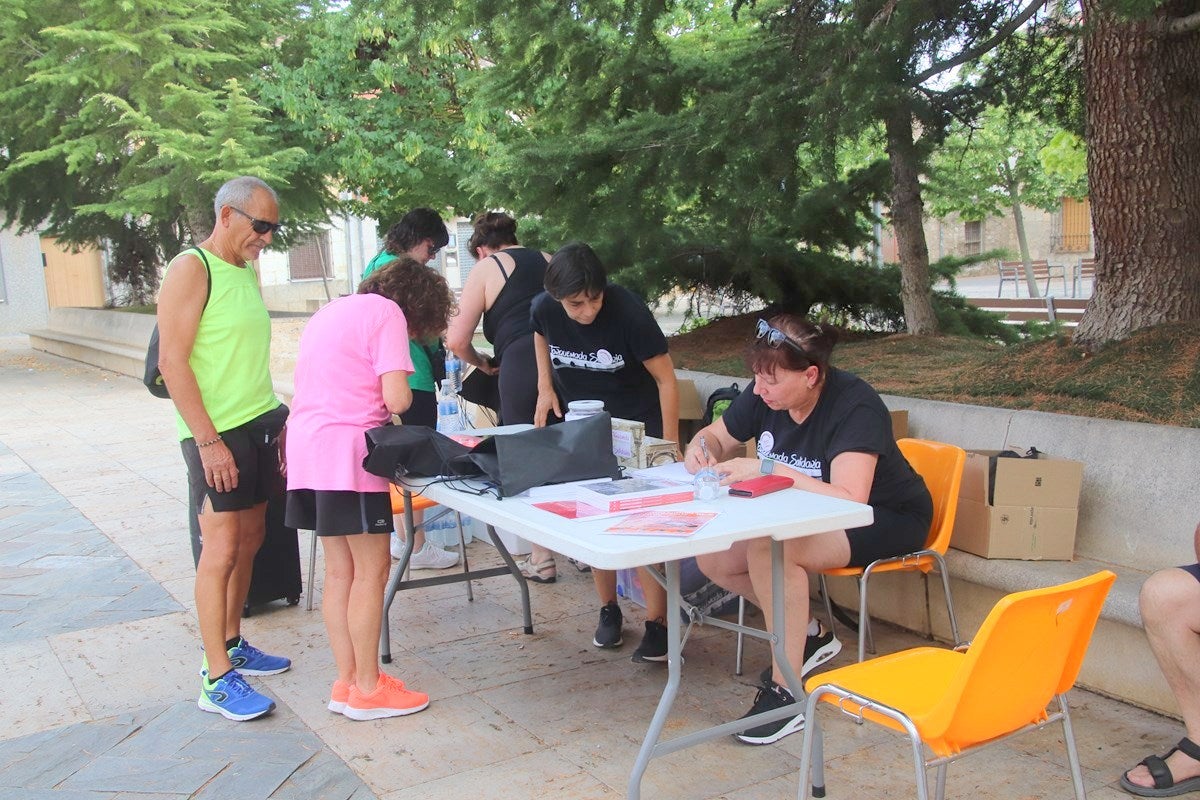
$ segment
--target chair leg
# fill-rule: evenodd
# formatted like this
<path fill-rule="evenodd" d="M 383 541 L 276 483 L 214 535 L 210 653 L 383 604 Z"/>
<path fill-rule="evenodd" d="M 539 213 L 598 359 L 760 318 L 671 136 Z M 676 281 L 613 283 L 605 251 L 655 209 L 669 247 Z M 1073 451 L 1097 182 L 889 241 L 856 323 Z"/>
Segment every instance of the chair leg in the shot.
<path fill-rule="evenodd" d="M 1058 694 L 1058 699 L 1062 715 L 1061 719 L 1063 732 L 1076 800 L 1086 800 L 1086 794 L 1076 745 L 1067 702 L 1065 694 Z"/>
<path fill-rule="evenodd" d="M 945 796 L 946 779 L 948 764 L 943 763 L 938 765 L 936 772 L 935 783 L 935 794 L 936 800 L 944 800 Z"/>
<path fill-rule="evenodd" d="M 465 546 L 465 536 L 463 526 L 463 520 L 461 514 L 456 511 L 455 513 L 459 537 L 459 550 L 464 574 L 469 572 L 469 568 Z M 473 602 L 473 592 L 472 581 L 464 581 L 469 602 Z"/>
<path fill-rule="evenodd" d="M 956 647 L 961 643 L 959 635 L 950 586 L 950 580 L 943 556 L 939 553 L 933 553 L 938 565 L 938 571 L 941 577 L 947 606 L 947 610 L 953 639 L 952 645 Z"/>
<path fill-rule="evenodd" d="M 929 800 L 928 783 L 924 758 L 923 746 L 919 737 L 910 732 L 909 737 L 912 747 L 916 772 L 917 790 L 917 797 L 921 800 Z"/>
<path fill-rule="evenodd" d="M 865 653 L 868 649 L 874 655 L 876 651 L 873 640 L 868 609 L 867 593 L 870 568 L 868 567 L 863 573 L 861 577 L 857 578 L 860 596 L 859 615 L 858 662 L 862 662 L 865 658 Z"/>
<path fill-rule="evenodd" d="M 744 633 L 739 629 L 736 636 L 735 665 L 735 675 L 740 677 L 743 673 Z M 737 623 L 740 627 L 744 625 L 745 608 L 745 600 L 744 596 L 739 596 L 738 605 Z"/>
<path fill-rule="evenodd" d="M 315 571 L 315 560 L 317 548 L 317 533 L 313 530 L 310 537 L 310 549 L 308 571 L 308 577 L 306 599 L 306 610 L 310 612 L 313 608 L 313 586 Z"/>

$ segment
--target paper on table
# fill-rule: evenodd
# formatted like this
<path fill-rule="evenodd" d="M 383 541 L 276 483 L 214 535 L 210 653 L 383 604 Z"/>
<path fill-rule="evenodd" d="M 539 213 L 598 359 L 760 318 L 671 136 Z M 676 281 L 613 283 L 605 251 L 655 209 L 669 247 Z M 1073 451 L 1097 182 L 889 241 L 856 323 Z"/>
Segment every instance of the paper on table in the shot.
<path fill-rule="evenodd" d="M 631 471 L 632 475 L 639 477 L 662 479 L 685 483 L 691 483 L 695 477 L 688 472 L 683 462 L 670 462 L 653 467 Z"/>
<path fill-rule="evenodd" d="M 605 530 L 610 533 L 633 535 L 671 536 L 691 536 L 719 513 L 715 511 L 695 512 L 662 510 L 664 511 L 646 511 L 632 514 Z"/>

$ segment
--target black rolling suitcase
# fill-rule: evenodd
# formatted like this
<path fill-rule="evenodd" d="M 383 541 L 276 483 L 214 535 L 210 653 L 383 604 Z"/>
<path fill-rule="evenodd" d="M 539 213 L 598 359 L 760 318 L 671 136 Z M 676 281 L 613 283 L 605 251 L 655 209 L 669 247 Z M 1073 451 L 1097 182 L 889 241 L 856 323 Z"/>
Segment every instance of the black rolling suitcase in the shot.
<path fill-rule="evenodd" d="M 302 591 L 302 582 L 297 529 L 284 525 L 286 494 L 280 494 L 268 502 L 266 514 L 266 530 L 263 543 L 255 558 L 251 583 L 243 612 L 244 617 L 252 615 L 254 607 L 276 600 L 286 600 L 289 605 L 298 605 Z M 198 518 L 193 504 L 189 499 L 189 521 L 194 562 L 198 563 L 202 546 Z"/>

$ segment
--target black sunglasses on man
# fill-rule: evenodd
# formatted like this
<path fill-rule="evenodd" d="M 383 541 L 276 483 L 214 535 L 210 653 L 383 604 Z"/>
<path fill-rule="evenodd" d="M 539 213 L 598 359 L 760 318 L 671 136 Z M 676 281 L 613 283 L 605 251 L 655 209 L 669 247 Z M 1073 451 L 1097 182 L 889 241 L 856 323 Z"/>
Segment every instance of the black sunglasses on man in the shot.
<path fill-rule="evenodd" d="M 238 208 L 231 205 L 229 208 L 246 218 L 250 221 L 252 229 L 256 234 L 263 235 L 276 233 L 283 227 L 282 223 L 271 222 L 255 218 Z"/>

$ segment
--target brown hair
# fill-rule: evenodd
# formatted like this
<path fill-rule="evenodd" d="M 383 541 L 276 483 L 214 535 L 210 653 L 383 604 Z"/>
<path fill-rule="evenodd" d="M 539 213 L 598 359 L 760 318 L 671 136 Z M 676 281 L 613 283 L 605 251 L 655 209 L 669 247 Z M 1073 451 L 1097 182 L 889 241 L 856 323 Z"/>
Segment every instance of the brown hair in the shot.
<path fill-rule="evenodd" d="M 766 319 L 767 325 L 784 334 L 788 340 L 773 348 L 765 336 L 756 338 L 749 348 L 745 358 L 746 365 L 752 373 L 774 374 L 777 369 L 802 371 L 813 365 L 818 367 L 821 382 L 826 378 L 833 349 L 838 339 L 838 330 L 832 326 L 813 323 L 801 316 L 790 314 L 777 314 Z"/>
<path fill-rule="evenodd" d="M 417 340 L 424 340 L 439 337 L 446 331 L 449 317 L 454 313 L 457 305 L 453 293 L 444 277 L 436 271 L 408 257 L 402 257 L 385 265 L 364 279 L 357 290 L 358 294 L 378 294 L 395 302 L 405 314 L 410 338 Z"/>
<path fill-rule="evenodd" d="M 517 223 L 515 219 L 503 212 L 483 212 L 475 217 L 473 223 L 474 231 L 468 243 L 468 251 L 474 256 L 479 246 L 486 246 L 492 249 L 499 249 L 503 247 L 518 244 L 516 236 Z"/>

